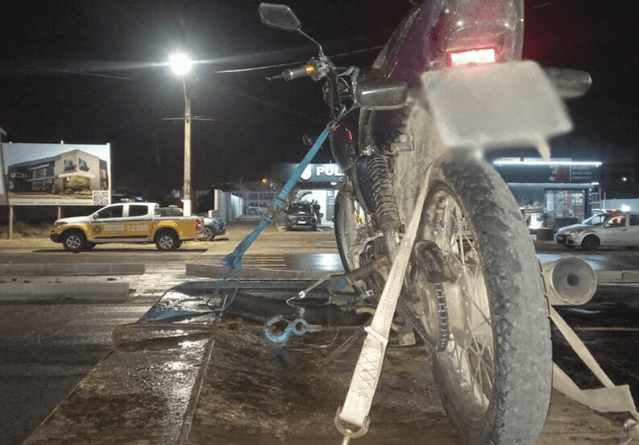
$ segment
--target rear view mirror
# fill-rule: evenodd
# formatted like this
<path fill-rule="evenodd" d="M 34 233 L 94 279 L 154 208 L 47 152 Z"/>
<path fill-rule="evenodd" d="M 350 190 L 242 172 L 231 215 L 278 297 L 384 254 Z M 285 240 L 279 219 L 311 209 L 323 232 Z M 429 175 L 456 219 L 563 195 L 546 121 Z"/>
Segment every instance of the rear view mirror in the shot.
<path fill-rule="evenodd" d="M 302 25 L 292 10 L 288 6 L 280 4 L 262 3 L 259 6 L 259 12 L 262 23 L 275 28 L 291 32 L 300 30 Z"/>
<path fill-rule="evenodd" d="M 582 97 L 588 92 L 592 84 L 591 76 L 587 72 L 573 69 L 561 68 L 544 68 L 545 73 L 555 88 L 562 99 L 570 99 Z"/>
<path fill-rule="evenodd" d="M 407 85 L 402 81 L 385 78 L 376 78 L 372 79 L 359 81 L 357 85 L 356 98 L 358 105 L 363 108 L 376 110 L 393 109 L 402 108 L 406 102 L 407 96 Z"/>

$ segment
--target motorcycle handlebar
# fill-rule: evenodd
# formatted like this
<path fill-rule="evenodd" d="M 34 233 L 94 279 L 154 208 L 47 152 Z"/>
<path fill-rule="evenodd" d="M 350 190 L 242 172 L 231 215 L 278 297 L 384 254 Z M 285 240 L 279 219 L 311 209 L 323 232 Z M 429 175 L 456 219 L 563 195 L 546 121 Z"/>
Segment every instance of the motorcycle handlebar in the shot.
<path fill-rule="evenodd" d="M 314 65 L 308 64 L 284 70 L 281 75 L 281 76 L 285 81 L 289 81 L 298 78 L 310 76 L 314 73 L 315 69 Z"/>

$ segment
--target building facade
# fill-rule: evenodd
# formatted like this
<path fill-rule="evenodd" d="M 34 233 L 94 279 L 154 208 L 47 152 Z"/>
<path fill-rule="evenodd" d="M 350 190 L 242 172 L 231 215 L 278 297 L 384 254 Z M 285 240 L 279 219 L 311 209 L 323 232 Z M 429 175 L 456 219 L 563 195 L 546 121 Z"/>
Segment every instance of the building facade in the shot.
<path fill-rule="evenodd" d="M 601 196 L 600 186 L 601 174 L 601 161 L 574 161 L 564 158 L 546 161 L 536 158 L 501 158 L 493 161 L 493 165 L 507 184 L 521 208 L 527 215 L 530 228 L 535 229 L 543 225 L 554 228 L 578 222 L 592 215 L 593 211 L 600 208 Z"/>
<path fill-rule="evenodd" d="M 7 190 L 18 193 L 64 193 L 67 189 L 108 190 L 108 169 L 107 162 L 98 157 L 78 149 L 74 149 L 55 156 L 16 163 L 7 166 Z"/>
<path fill-rule="evenodd" d="M 343 174 L 338 164 L 332 163 L 325 164 L 309 164 L 303 172 L 298 183 L 290 195 L 310 202 L 315 201 L 320 207 L 320 212 L 323 214 L 322 221 L 329 224 L 333 223 L 335 199 L 337 192 L 337 184 Z M 271 164 L 270 173 L 270 181 L 276 184 L 276 187 L 279 191 L 280 186 L 286 183 L 298 166 L 300 164 L 289 163 Z"/>

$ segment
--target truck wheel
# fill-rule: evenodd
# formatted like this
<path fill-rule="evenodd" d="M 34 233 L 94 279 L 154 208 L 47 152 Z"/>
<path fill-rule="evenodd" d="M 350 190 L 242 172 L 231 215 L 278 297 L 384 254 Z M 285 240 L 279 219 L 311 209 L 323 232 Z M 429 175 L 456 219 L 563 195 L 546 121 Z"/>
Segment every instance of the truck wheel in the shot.
<path fill-rule="evenodd" d="M 157 249 L 165 251 L 176 250 L 179 246 L 179 240 L 177 235 L 174 231 L 170 230 L 165 230 L 158 233 L 155 238 L 155 242 Z"/>
<path fill-rule="evenodd" d="M 65 232 L 62 239 L 62 243 L 66 251 L 77 252 L 84 250 L 86 247 L 86 238 L 83 232 L 79 230 L 71 230 L 66 232 Z"/>

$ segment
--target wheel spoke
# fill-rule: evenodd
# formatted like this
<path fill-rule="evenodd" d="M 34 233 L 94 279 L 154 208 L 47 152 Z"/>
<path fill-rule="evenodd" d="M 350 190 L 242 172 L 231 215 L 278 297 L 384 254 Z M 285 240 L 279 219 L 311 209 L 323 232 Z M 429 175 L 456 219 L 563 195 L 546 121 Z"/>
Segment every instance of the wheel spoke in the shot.
<path fill-rule="evenodd" d="M 551 389 L 550 371 L 551 351 L 549 325 L 542 315 L 545 306 L 532 246 L 515 245 L 513 240 L 520 239 L 526 235 L 516 204 L 499 175 L 484 161 L 459 152 L 454 156 L 444 156 L 434 163 L 430 172 L 429 191 L 421 213 L 419 247 L 414 253 L 431 252 L 421 248 L 429 244 L 435 253 L 412 259 L 406 283 L 419 291 L 411 294 L 415 308 L 423 312 L 422 321 L 428 334 L 435 337 L 438 333 L 446 337 L 445 347 L 433 351 L 433 371 L 442 402 L 465 443 L 533 443 L 542 427 Z M 447 330 L 438 329 L 433 308 L 442 308 Z M 527 422 L 526 427 L 513 423 L 510 415 L 516 409 Z M 513 231 L 513 237 L 503 233 L 505 227 Z M 533 354 L 536 362 L 525 365 Z M 413 267 L 420 267 L 423 273 L 417 273 Z M 524 319 L 520 318 L 522 313 L 530 314 Z M 493 278 L 498 273 L 501 279 Z"/>
<path fill-rule="evenodd" d="M 485 314 L 485 309 L 481 307 L 476 299 L 471 297 L 467 292 L 464 292 L 465 298 L 470 305 L 476 310 L 471 313 L 477 313 L 483 321 L 480 324 L 476 325 L 476 329 L 482 326 L 482 325 L 486 325 L 491 326 L 490 315 Z M 467 320 L 473 320 L 475 317 L 468 317 Z M 469 312 L 473 309 L 469 308 Z M 479 291 L 479 288 L 474 290 Z M 483 286 L 483 280 L 481 280 L 482 284 Z M 485 290 L 484 288 L 480 290 Z M 477 281 L 474 282 L 477 283 Z"/>
<path fill-rule="evenodd" d="M 482 267 L 480 265 L 480 258 L 472 231 L 460 207 L 452 196 L 442 192 L 432 198 L 433 208 L 426 213 L 434 223 L 425 229 L 425 236 L 434 240 L 445 253 L 456 279 L 446 285 L 446 295 L 448 310 L 454 314 L 449 317 L 454 346 L 452 351 L 440 353 L 440 359 L 447 363 L 448 372 L 457 376 L 455 379 L 460 388 L 463 400 L 459 403 L 467 405 L 469 413 L 481 412 L 487 408 L 490 402 L 494 383 L 495 370 L 492 327 L 488 299 Z"/>

